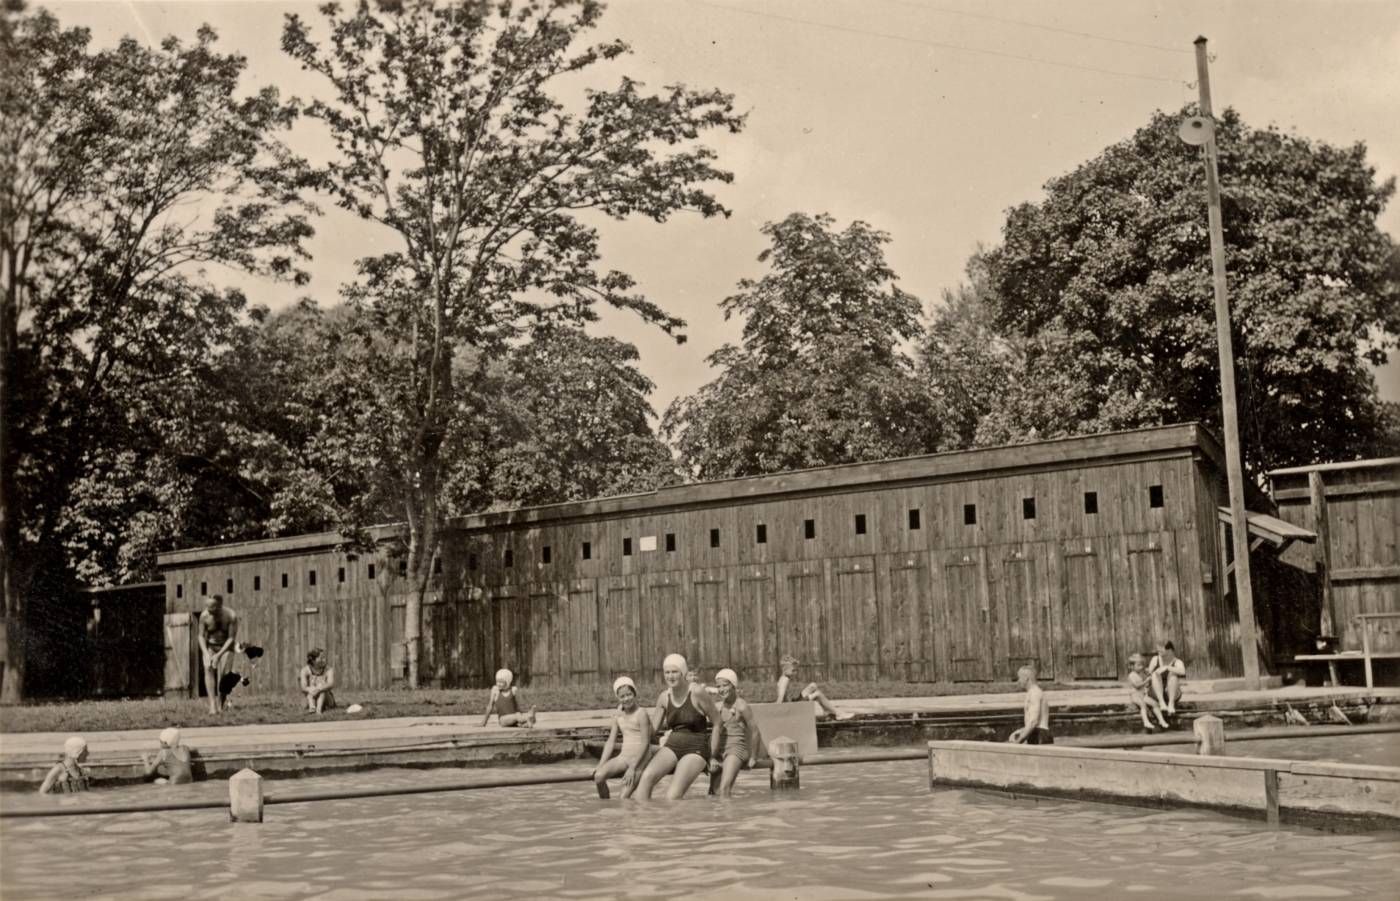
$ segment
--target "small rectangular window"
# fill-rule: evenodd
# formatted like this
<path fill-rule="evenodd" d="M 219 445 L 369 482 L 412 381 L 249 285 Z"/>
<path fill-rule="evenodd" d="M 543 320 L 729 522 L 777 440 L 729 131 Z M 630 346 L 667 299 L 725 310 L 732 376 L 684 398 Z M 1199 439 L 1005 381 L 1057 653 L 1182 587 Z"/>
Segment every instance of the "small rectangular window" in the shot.
<path fill-rule="evenodd" d="M 434 559 L 433 566 L 433 573 L 439 576 L 442 572 L 442 559 L 439 557 Z"/>
<path fill-rule="evenodd" d="M 1098 511 L 1097 494 L 1095 491 L 1089 491 L 1084 493 L 1084 513 L 1090 515 L 1096 515 Z"/>
<path fill-rule="evenodd" d="M 398 567 L 398 573 L 400 577 L 406 577 L 408 570 L 408 565 L 406 560 L 400 560 Z"/>
<path fill-rule="evenodd" d="M 255 575 L 253 581 L 253 590 L 257 592 L 261 590 L 261 578 L 259 575 Z"/>
<path fill-rule="evenodd" d="M 1034 496 L 1027 498 L 1023 498 L 1022 505 L 1022 511 L 1023 519 L 1028 520 L 1036 519 L 1036 505 Z"/>
<path fill-rule="evenodd" d="M 865 514 L 855 514 L 855 533 L 858 535 L 862 535 L 866 534 L 866 518 Z"/>
<path fill-rule="evenodd" d="M 311 586 L 315 586 L 317 583 L 317 575 L 315 570 L 308 570 L 308 584 Z"/>
<path fill-rule="evenodd" d="M 710 548 L 716 548 L 720 547 L 720 530 L 716 528 L 712 528 L 709 533 L 710 541 Z"/>
<path fill-rule="evenodd" d="M 1149 499 L 1151 508 L 1162 508 L 1164 505 L 1163 485 L 1153 485 L 1149 487 Z"/>
<path fill-rule="evenodd" d="M 908 512 L 908 528 L 912 531 L 921 529 L 921 511 L 917 508 L 911 508 Z"/>
<path fill-rule="evenodd" d="M 504 553 L 504 568 L 513 568 L 513 549 L 506 549 Z"/>
<path fill-rule="evenodd" d="M 468 569 L 475 572 L 479 565 L 479 556 L 475 553 L 470 553 L 468 556 Z"/>
<path fill-rule="evenodd" d="M 632 539 L 629 537 L 623 537 L 623 556 L 632 556 Z"/>
<path fill-rule="evenodd" d="M 582 559 L 591 559 L 591 543 L 588 541 L 584 541 L 581 546 L 582 554 Z"/>
<path fill-rule="evenodd" d="M 547 545 L 542 547 L 542 551 L 541 555 L 542 563 L 547 564 L 551 563 L 551 547 Z"/>
<path fill-rule="evenodd" d="M 208 594 L 208 589 L 207 582 L 201 580 L 200 587 L 200 591 L 202 597 Z"/>
<path fill-rule="evenodd" d="M 289 577 L 287 573 L 281 573 L 281 588 L 286 589 L 289 584 Z"/>
<path fill-rule="evenodd" d="M 183 585 L 177 584 L 176 587 L 176 598 L 183 598 Z"/>
<path fill-rule="evenodd" d="M 665 548 L 667 552 L 674 552 L 676 549 L 676 537 L 675 533 L 666 533 L 665 538 Z"/>
<path fill-rule="evenodd" d="M 804 519 L 804 535 L 805 539 L 810 540 L 816 537 L 815 519 Z"/>
<path fill-rule="evenodd" d="M 374 563 L 369 563 L 367 567 L 367 578 L 370 580 L 374 580 L 376 576 L 376 567 Z"/>
<path fill-rule="evenodd" d="M 963 508 L 963 517 L 965 525 L 974 525 L 977 521 L 977 512 L 975 504 L 965 504 Z"/>
<path fill-rule="evenodd" d="M 756 524 L 756 544 L 767 544 L 767 539 L 766 524 Z"/>
<path fill-rule="evenodd" d="M 232 578 L 228 578 L 230 579 L 226 579 L 226 593 L 232 594 L 234 587 L 234 582 Z"/>
<path fill-rule="evenodd" d="M 344 583 L 346 580 L 346 571 L 344 566 L 337 568 L 337 581 L 340 583 Z"/>

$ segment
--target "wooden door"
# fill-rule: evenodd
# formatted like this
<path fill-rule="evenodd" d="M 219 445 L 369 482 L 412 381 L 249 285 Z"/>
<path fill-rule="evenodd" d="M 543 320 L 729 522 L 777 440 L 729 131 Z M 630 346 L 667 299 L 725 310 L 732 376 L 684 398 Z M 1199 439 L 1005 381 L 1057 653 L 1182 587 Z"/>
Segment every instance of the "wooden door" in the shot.
<path fill-rule="evenodd" d="M 566 597 L 564 617 L 567 651 L 569 684 L 582 684 L 596 679 L 598 674 L 598 612 L 595 582 L 591 580 L 579 580 L 570 584 Z"/>
<path fill-rule="evenodd" d="M 561 674 L 559 644 L 559 592 L 552 584 L 532 585 L 528 592 L 529 619 L 527 635 L 529 646 L 529 670 L 532 686 L 555 686 L 561 684 Z"/>
<path fill-rule="evenodd" d="M 970 554 L 956 556 L 944 564 L 943 576 L 947 606 L 947 635 L 949 651 L 949 675 L 952 681 L 990 681 L 992 677 L 993 633 L 987 596 L 979 557 Z"/>
<path fill-rule="evenodd" d="M 878 596 L 879 610 L 880 650 L 879 655 L 881 678 L 905 681 L 934 681 L 936 677 L 935 652 L 930 623 L 930 596 L 926 553 L 920 551 L 886 555 L 882 560 L 882 582 Z"/>
<path fill-rule="evenodd" d="M 521 683 L 528 681 L 530 656 L 523 640 L 528 634 L 529 606 L 528 598 L 522 597 L 514 586 L 501 586 L 491 590 L 492 657 L 490 670 L 493 676 L 497 669 L 508 668 Z"/>
<path fill-rule="evenodd" d="M 670 572 L 648 575 L 643 578 L 644 632 L 639 669 L 635 675 L 640 685 L 644 679 L 660 682 L 662 660 L 670 653 L 680 653 L 689 660 L 699 660 L 698 622 L 682 573 Z"/>
<path fill-rule="evenodd" d="M 690 668 L 704 670 L 706 677 L 711 677 L 715 669 L 729 665 L 729 637 L 732 614 L 728 574 L 722 569 L 695 570 L 691 583 L 693 602 L 696 612 L 698 640 L 695 654 L 687 658 Z"/>
<path fill-rule="evenodd" d="M 731 612 L 730 647 L 729 663 L 743 679 L 766 678 L 780 655 L 777 650 L 775 590 L 772 565 L 739 567 L 737 574 L 738 589 L 736 609 Z"/>
<path fill-rule="evenodd" d="M 1060 675 L 1076 679 L 1112 679 L 1118 675 L 1114 636 L 1114 616 L 1111 583 L 1105 558 L 1096 551 L 1077 545 L 1062 549 L 1060 564 L 1061 569 L 1059 615 L 1057 625 L 1058 647 L 1064 649 L 1066 672 Z"/>
<path fill-rule="evenodd" d="M 875 680 L 879 678 L 879 647 L 880 625 L 874 557 L 859 557 L 837 560 L 834 567 L 835 598 L 838 615 L 837 633 L 839 657 L 835 662 L 839 665 L 838 676 L 844 679 Z"/>
<path fill-rule="evenodd" d="M 196 646 L 194 636 L 196 618 L 189 612 L 164 614 L 164 674 L 163 691 L 166 696 L 191 695 L 194 683 L 192 679 L 193 672 L 199 668 L 195 661 Z"/>
<path fill-rule="evenodd" d="M 636 673 L 640 665 L 640 638 L 641 632 L 638 582 L 636 576 L 615 576 L 598 580 L 603 616 L 600 643 L 602 657 L 599 674 L 609 681 L 617 675 Z"/>
<path fill-rule="evenodd" d="M 826 590 L 825 571 L 822 561 L 780 564 L 777 568 L 776 651 L 778 658 L 789 653 L 802 661 L 800 679 L 820 681 L 830 678 L 827 665 L 826 637 L 828 632 L 826 618 Z M 776 659 L 772 678 L 777 679 Z"/>
<path fill-rule="evenodd" d="M 1049 630 L 1049 614 L 1044 561 L 1034 546 L 1026 546 L 1013 551 L 1003 559 L 1001 577 L 998 583 L 999 597 L 997 619 L 1004 627 L 1000 632 L 1005 636 L 1004 657 L 998 653 L 997 677 L 1014 681 L 1021 666 L 1035 663 L 1041 678 L 1053 679 L 1055 674 Z"/>

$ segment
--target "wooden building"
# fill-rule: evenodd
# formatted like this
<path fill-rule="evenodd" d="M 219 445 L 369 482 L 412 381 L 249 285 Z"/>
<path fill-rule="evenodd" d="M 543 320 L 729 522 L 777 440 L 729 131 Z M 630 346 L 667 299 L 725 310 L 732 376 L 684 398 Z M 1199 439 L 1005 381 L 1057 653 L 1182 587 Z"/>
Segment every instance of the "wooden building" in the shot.
<path fill-rule="evenodd" d="M 1237 608 L 1220 590 L 1220 505 L 1227 502 L 1221 448 L 1203 426 L 1188 424 L 672 487 L 653 492 L 465 517 L 449 530 L 424 607 L 422 681 L 444 687 L 486 686 L 498 666 L 509 666 L 526 685 L 605 683 L 620 673 L 654 679 L 666 652 L 680 651 L 705 672 L 731 665 L 745 681 L 771 681 L 780 655 L 793 652 L 811 678 L 956 682 L 1012 679 L 1018 666 L 1036 660 L 1045 679 L 1121 679 L 1128 655 L 1170 637 L 1198 679 L 1241 674 Z M 268 649 L 254 688 L 289 691 L 308 648 L 327 647 L 342 686 L 386 688 L 404 678 L 404 606 L 408 590 L 399 528 L 375 528 L 374 552 L 349 552 L 335 532 L 180 551 L 162 554 L 167 616 L 188 622 L 204 594 L 221 593 L 242 619 L 240 634 Z M 1263 531 L 1292 528 L 1260 513 Z"/>

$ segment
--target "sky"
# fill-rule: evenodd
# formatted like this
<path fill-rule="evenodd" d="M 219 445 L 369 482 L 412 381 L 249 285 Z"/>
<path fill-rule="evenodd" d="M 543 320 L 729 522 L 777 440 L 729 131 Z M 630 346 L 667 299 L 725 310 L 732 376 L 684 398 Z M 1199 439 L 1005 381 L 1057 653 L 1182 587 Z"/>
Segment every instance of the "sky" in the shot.
<path fill-rule="evenodd" d="M 611 86 L 624 73 L 656 89 L 673 83 L 729 91 L 749 120 L 743 133 L 706 137 L 735 179 L 714 192 L 733 214 L 725 220 L 681 215 L 663 225 L 642 221 L 602 225 L 604 265 L 631 273 L 647 297 L 688 322 L 684 346 L 627 313 L 607 313 L 595 329 L 637 344 L 643 372 L 657 384 L 650 400 L 657 411 L 716 377 L 704 359 L 725 342 L 738 342 L 740 323 L 725 320 L 718 305 L 743 277 L 761 277 L 762 225 L 794 212 L 831 213 L 840 228 L 859 218 L 892 235 L 886 254 L 904 289 L 930 306 L 961 280 L 966 261 L 979 244 L 996 244 L 1009 207 L 1042 198 L 1042 185 L 1134 133 L 1157 109 L 1174 111 L 1196 98 L 1193 40 L 1208 37 L 1214 106 L 1233 106 L 1252 127 L 1270 125 L 1341 146 L 1363 141 L 1380 179 L 1400 174 L 1400 4 L 1389 0 L 1058 0 L 1054 4 L 1016 0 L 612 0 L 596 37 L 626 39 L 634 53 L 597 71 L 598 86 Z M 42 2 L 66 25 L 87 25 L 100 45 L 128 35 L 154 42 L 171 33 L 190 41 L 201 22 L 215 26 L 222 49 L 247 56 L 249 89 L 269 84 L 304 98 L 319 87 L 279 50 L 281 22 L 288 11 L 317 22 L 316 3 L 237 0 L 162 2 L 65 2 Z M 244 288 L 252 300 L 278 309 L 307 294 L 329 307 L 361 254 L 381 252 L 392 238 L 333 208 L 317 224 L 309 289 L 210 273 Z M 1400 359 L 1377 371 L 1382 397 L 1400 401 Z M 327 147 L 322 136 L 300 127 L 289 143 L 313 159 Z M 1400 200 L 1391 200 L 1380 227 L 1400 239 Z"/>

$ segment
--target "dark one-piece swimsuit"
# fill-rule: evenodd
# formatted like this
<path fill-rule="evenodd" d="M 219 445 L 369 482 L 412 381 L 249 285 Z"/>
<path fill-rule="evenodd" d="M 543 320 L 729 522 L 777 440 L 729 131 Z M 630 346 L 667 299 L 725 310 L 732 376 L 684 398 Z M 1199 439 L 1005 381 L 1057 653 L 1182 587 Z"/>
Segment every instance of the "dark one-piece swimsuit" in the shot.
<path fill-rule="evenodd" d="M 707 760 L 709 759 L 710 725 L 705 715 L 696 708 L 689 693 L 679 706 L 673 706 L 671 697 L 668 692 L 661 724 L 661 730 L 669 729 L 670 733 L 665 746 L 672 750 L 678 760 L 689 754 L 697 754 Z"/>

